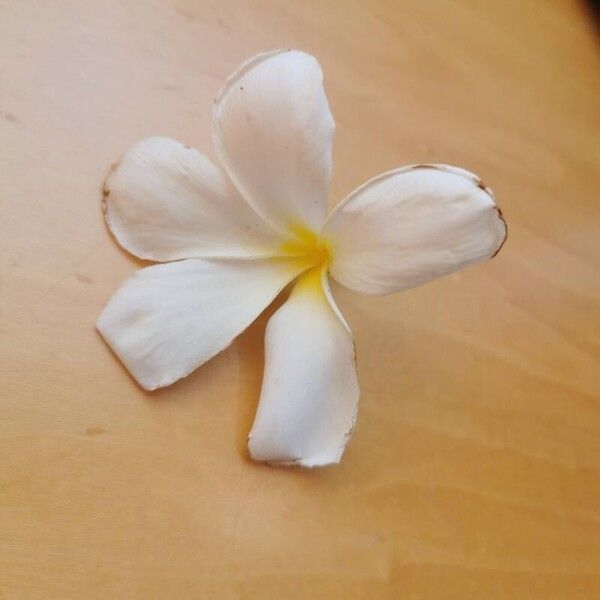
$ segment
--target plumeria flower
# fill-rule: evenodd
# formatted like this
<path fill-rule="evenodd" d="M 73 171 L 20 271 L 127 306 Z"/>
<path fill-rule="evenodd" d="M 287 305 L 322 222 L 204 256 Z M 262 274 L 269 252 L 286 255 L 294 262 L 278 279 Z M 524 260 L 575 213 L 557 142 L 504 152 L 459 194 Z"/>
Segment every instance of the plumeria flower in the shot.
<path fill-rule="evenodd" d="M 323 73 L 315 58 L 303 52 L 282 50 L 254 56 L 229 77 L 213 108 L 212 133 L 218 165 L 199 152 L 163 136 L 143 140 L 130 149 L 109 176 L 105 187 L 104 208 L 109 229 L 124 248 L 140 258 L 163 263 L 138 270 L 113 296 L 96 323 L 101 334 L 143 389 L 151 390 L 173 384 L 227 347 L 291 281 L 295 281 L 289 297 L 270 319 L 266 330 L 265 367 L 258 409 L 248 442 L 251 458 L 271 463 L 319 466 L 339 462 L 355 422 L 359 394 L 352 334 L 331 293 L 327 276 L 360 293 L 379 295 L 405 290 L 496 255 L 506 236 L 506 227 L 490 190 L 472 172 L 444 165 L 418 165 L 399 168 L 373 178 L 346 197 L 326 219 L 326 204 L 331 178 L 334 123 L 323 87 Z"/>

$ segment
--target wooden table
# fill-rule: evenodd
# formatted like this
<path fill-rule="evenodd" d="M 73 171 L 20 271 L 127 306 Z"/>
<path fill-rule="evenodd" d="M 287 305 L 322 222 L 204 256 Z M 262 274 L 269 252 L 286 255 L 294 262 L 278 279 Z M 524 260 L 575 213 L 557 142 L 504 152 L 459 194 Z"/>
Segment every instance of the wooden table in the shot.
<path fill-rule="evenodd" d="M 0 336 L 0 599 L 24 599 L 307 598 L 500 599 L 590 599 L 600 594 L 600 458 L 599 303 L 600 65 L 592 17 L 583 4 L 564 1 L 484 1 L 383 2 L 178 0 L 48 1 L 0 2 Z M 307 49 L 320 59 L 336 124 L 332 204 L 372 175 L 410 162 L 445 162 L 476 171 L 493 188 L 509 224 L 509 240 L 497 259 L 417 289 L 384 298 L 361 297 L 337 287 L 334 291 L 355 335 L 362 392 L 358 426 L 340 467 L 309 471 L 270 468 L 248 461 L 244 442 L 255 410 L 262 373 L 263 332 L 270 310 L 227 350 L 184 381 L 153 395 L 138 388 L 94 330 L 95 319 L 112 293 L 141 263 L 120 251 L 107 232 L 100 211 L 100 188 L 109 165 L 138 138 L 166 134 L 212 154 L 208 129 L 212 99 L 236 64 L 258 51 L 283 46 Z"/>

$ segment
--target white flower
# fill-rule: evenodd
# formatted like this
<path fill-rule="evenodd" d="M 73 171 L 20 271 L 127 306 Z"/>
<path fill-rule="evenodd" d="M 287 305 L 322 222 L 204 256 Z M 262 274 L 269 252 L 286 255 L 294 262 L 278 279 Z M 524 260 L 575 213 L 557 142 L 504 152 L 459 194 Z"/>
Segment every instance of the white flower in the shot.
<path fill-rule="evenodd" d="M 159 137 L 143 140 L 131 148 L 108 178 L 105 189 L 105 215 L 112 233 L 124 248 L 141 258 L 165 263 L 138 270 L 114 295 L 98 319 L 97 328 L 140 385 L 149 390 L 169 385 L 185 376 L 229 345 L 292 280 L 296 279 L 290 297 L 270 319 L 266 332 L 265 369 L 257 415 L 249 437 L 249 451 L 253 459 L 274 463 L 316 466 L 339 462 L 355 421 L 359 393 L 351 331 L 332 298 L 328 283 L 328 273 L 343 285 L 364 294 L 385 294 L 410 288 L 497 254 L 507 232 L 490 190 L 474 175 L 462 169 L 441 165 L 418 165 L 396 169 L 373 178 L 344 199 L 326 219 L 326 207 L 332 167 L 331 155 L 334 123 L 323 87 L 321 68 L 313 56 L 297 51 L 277 51 L 254 56 L 232 75 L 214 104 L 213 140 L 220 167 L 195 150 L 170 139 Z"/>

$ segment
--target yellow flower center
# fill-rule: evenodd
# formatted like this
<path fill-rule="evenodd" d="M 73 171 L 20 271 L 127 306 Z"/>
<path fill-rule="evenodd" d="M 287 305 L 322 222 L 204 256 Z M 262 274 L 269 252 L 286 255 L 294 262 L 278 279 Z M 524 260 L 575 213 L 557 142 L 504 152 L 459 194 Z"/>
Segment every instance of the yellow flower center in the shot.
<path fill-rule="evenodd" d="M 318 294 L 318 298 L 323 298 L 324 294 L 321 283 L 322 271 L 329 264 L 331 257 L 331 250 L 329 242 L 307 227 L 293 224 L 290 228 L 290 236 L 280 247 L 282 254 L 292 257 L 297 257 L 305 265 L 306 269 L 298 278 L 294 290 Z"/>
<path fill-rule="evenodd" d="M 296 225 L 290 226 L 290 237 L 286 241 L 282 243 L 280 250 L 284 255 L 296 257 L 306 260 L 307 267 L 321 267 L 329 263 L 331 255 L 329 243 L 312 230 L 304 226 Z"/>

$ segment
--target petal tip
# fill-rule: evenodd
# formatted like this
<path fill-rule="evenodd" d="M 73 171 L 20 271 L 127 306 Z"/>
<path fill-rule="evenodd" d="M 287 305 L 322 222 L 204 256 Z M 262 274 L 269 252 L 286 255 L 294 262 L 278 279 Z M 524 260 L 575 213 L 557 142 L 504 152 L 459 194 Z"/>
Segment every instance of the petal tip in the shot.
<path fill-rule="evenodd" d="M 497 256 L 500 251 L 503 247 L 507 239 L 508 235 L 508 227 L 505 219 L 503 215 L 502 211 L 498 205 L 494 203 L 494 208 L 496 212 L 498 220 L 500 221 L 503 227 L 503 234 L 497 247 L 494 252 L 490 257 L 491 259 Z"/>
<path fill-rule="evenodd" d="M 122 159 L 111 164 L 105 177 L 101 190 L 101 208 L 105 223 L 109 233 L 118 246 L 133 254 L 125 245 L 117 234 L 116 229 L 112 223 L 110 203 L 111 203 L 111 182 L 121 163 Z"/>
<path fill-rule="evenodd" d="M 213 110 L 218 106 L 223 98 L 235 83 L 238 80 L 246 73 L 259 63 L 265 60 L 281 54 L 293 52 L 296 50 L 289 48 L 278 48 L 258 53 L 240 63 L 236 69 L 227 77 L 224 84 L 219 91 L 215 98 Z"/>
<path fill-rule="evenodd" d="M 96 320 L 95 324 L 95 328 L 96 330 L 101 336 L 104 340 L 108 342 L 107 338 L 105 334 L 104 324 L 106 307 L 105 307 L 100 314 Z"/>
<path fill-rule="evenodd" d="M 169 381 L 157 382 L 149 378 L 141 377 L 131 369 L 129 364 L 121 356 L 113 343 L 112 337 L 109 332 L 110 324 L 107 315 L 108 304 L 102 311 L 95 322 L 95 329 L 101 337 L 112 353 L 122 364 L 131 377 L 140 387 L 146 391 L 151 392 L 157 389 L 170 385 L 176 381 L 176 378 Z M 135 272 L 134 276 L 138 274 Z"/>
<path fill-rule="evenodd" d="M 108 211 L 108 201 L 110 194 L 110 181 L 113 175 L 118 168 L 120 161 L 117 161 L 111 164 L 105 177 L 101 189 L 101 206 L 104 217 L 106 222 L 110 230 L 110 221 Z"/>
<path fill-rule="evenodd" d="M 497 203 L 492 189 L 485 184 L 477 175 L 472 174 L 472 178 L 476 186 L 488 196 L 492 204 L 492 208 L 498 221 L 502 228 L 502 232 L 493 252 L 489 258 L 492 259 L 498 254 L 503 247 L 507 239 L 508 233 L 508 228 L 506 220 L 501 209 Z"/>
<path fill-rule="evenodd" d="M 260 463 L 276 468 L 299 468 L 310 469 L 338 465 L 343 457 L 347 444 L 354 430 L 354 421 L 352 426 L 345 436 L 342 445 L 332 453 L 327 453 L 321 456 L 291 457 L 282 457 L 272 456 L 268 451 L 262 450 L 256 446 L 256 441 L 251 432 L 248 437 L 247 442 L 247 446 L 250 459 L 255 462 Z"/>

